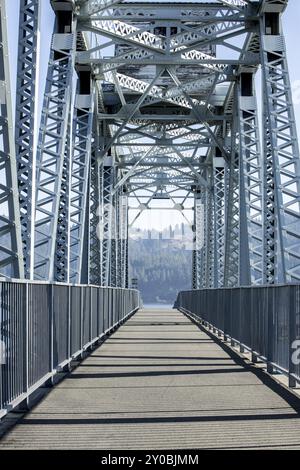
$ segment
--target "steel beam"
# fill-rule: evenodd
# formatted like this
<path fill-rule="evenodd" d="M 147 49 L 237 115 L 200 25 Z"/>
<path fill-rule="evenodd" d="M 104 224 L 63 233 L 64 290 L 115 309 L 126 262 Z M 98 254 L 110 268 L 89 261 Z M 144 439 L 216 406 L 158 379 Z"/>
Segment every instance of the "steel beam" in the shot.
<path fill-rule="evenodd" d="M 40 19 L 41 13 L 40 0 L 20 0 L 18 50 L 15 129 L 16 152 L 18 176 L 19 198 L 25 277 L 33 280 L 34 244 L 34 219 L 35 197 L 37 136 L 38 112 L 40 45 Z"/>
<path fill-rule="evenodd" d="M 230 131 L 231 149 L 229 168 L 228 199 L 226 210 L 226 217 L 225 228 L 226 232 L 225 237 L 225 255 L 224 278 L 224 283 L 226 287 L 234 287 L 239 285 L 240 273 L 240 216 L 239 193 L 240 186 L 239 165 L 239 149 L 238 145 L 239 139 L 238 113 L 237 100 L 237 86 L 235 86 L 235 95 L 233 104 L 234 110 L 233 120 Z"/>
<path fill-rule="evenodd" d="M 265 98 L 265 125 L 264 129 L 265 149 L 266 153 L 265 158 L 264 190 L 265 217 L 269 217 L 264 225 L 265 229 L 264 270 L 264 282 L 270 283 L 279 282 L 300 282 L 300 237 L 299 233 L 300 219 L 300 161 L 298 140 L 288 68 L 285 42 L 281 24 L 280 14 L 275 10 L 264 13 L 261 20 L 261 57 L 263 76 L 263 91 Z M 271 215 L 273 206 L 275 210 L 275 215 Z"/>
<path fill-rule="evenodd" d="M 115 170 L 112 157 L 105 157 L 101 169 L 103 173 L 103 198 L 102 231 L 102 281 L 102 286 L 108 286 L 111 280 L 112 250 L 112 245 L 114 217 L 113 200 L 112 194 L 115 180 Z"/>
<path fill-rule="evenodd" d="M 224 158 L 217 153 L 213 160 L 213 185 L 214 207 L 214 221 L 215 219 L 214 240 L 214 286 L 215 288 L 224 286 L 224 274 L 225 252 L 225 224 L 226 216 L 225 212 L 226 206 L 226 187 L 228 175 L 228 165 Z"/>
<path fill-rule="evenodd" d="M 88 214 L 89 204 L 88 200 L 90 175 L 93 116 L 94 96 L 93 90 L 90 95 L 77 94 L 75 102 L 75 111 L 73 127 L 74 136 L 73 141 L 71 176 L 70 213 L 70 282 L 81 283 L 83 264 L 84 234 L 85 226 L 89 224 Z M 93 171 L 97 172 L 97 168 L 93 167 Z"/>
<path fill-rule="evenodd" d="M 36 210 L 35 225 L 35 270 L 34 275 L 35 279 L 60 280 L 68 280 L 68 267 L 66 263 L 66 255 L 63 243 L 67 243 L 66 250 L 69 246 L 68 227 L 69 208 L 68 201 L 71 138 L 72 90 L 76 45 L 76 22 L 71 11 L 67 15 L 57 16 L 54 33 L 52 39 L 50 56 L 42 114 L 37 157 Z"/>
<path fill-rule="evenodd" d="M 263 283 L 263 212 L 262 189 L 262 176 L 263 164 L 261 156 L 258 115 L 256 99 L 254 78 L 252 73 L 241 73 L 241 82 L 238 88 L 239 128 L 239 149 L 240 157 L 239 161 L 240 183 L 240 256 L 240 285 L 252 285 Z"/>
<path fill-rule="evenodd" d="M 17 164 L 13 131 L 13 124 L 10 80 L 9 57 L 7 31 L 7 21 L 5 5 L 5 0 L 1 0 L 0 3 L 0 164 L 1 174 L 0 189 L 1 193 L 0 202 L 0 220 L 1 224 L 0 233 L 0 270 L 2 276 L 18 278 L 24 278 L 24 269 L 21 230 L 20 209 L 18 195 Z"/>

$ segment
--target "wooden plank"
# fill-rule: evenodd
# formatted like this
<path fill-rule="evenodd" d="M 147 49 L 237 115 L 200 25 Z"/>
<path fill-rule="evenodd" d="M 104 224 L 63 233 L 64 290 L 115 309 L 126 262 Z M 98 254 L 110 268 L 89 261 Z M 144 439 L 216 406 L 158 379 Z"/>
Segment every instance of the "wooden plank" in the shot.
<path fill-rule="evenodd" d="M 182 314 L 174 310 L 142 310 L 135 315 L 57 386 L 0 441 L 0 449 L 215 449 L 219 448 L 232 449 L 290 448 L 300 449 L 300 419 L 296 411 L 285 399 L 263 383 L 251 370 L 236 362 L 229 354 Z"/>

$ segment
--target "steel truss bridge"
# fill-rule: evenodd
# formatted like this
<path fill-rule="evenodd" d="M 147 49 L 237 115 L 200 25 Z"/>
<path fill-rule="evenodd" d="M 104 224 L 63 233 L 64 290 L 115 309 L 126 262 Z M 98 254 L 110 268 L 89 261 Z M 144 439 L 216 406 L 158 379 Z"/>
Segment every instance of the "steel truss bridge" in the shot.
<path fill-rule="evenodd" d="M 201 323 L 204 336 L 217 334 L 233 347 L 239 345 L 241 354 L 249 351 L 253 362 L 266 361 L 268 373 L 276 371 L 288 375 L 290 386 L 295 387 L 300 380 L 299 366 L 290 359 L 300 335 L 299 299 L 300 263 L 300 158 L 282 19 L 289 0 L 226 0 L 183 2 L 164 2 L 100 0 L 49 0 L 56 17 L 49 51 L 41 44 L 42 0 L 20 0 L 16 98 L 15 111 L 12 107 L 12 87 L 5 1 L 0 0 L 0 169 L 0 219 L 1 333 L 2 355 L 0 407 L 2 415 L 26 401 L 41 384 L 53 382 L 55 375 L 96 345 L 140 308 L 139 292 L 128 288 L 128 230 L 141 214 L 162 200 L 160 207 L 177 210 L 184 216 L 187 209 L 193 209 L 192 291 L 178 294 L 176 305 L 180 311 Z M 50 55 L 45 88 L 41 107 L 39 78 L 41 58 Z M 172 328 L 173 323 L 163 316 L 162 324 Z M 135 218 L 130 222 L 128 215 L 130 209 L 135 209 Z M 152 312 L 150 325 L 156 325 Z"/>

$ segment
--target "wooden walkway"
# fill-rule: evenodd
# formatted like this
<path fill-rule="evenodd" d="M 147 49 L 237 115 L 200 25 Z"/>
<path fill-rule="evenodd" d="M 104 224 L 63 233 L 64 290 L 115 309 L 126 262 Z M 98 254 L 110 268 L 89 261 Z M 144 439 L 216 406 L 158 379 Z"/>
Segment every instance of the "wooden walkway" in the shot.
<path fill-rule="evenodd" d="M 247 448 L 300 449 L 300 415 L 296 412 L 299 401 L 267 378 L 262 372 L 244 364 L 215 342 L 182 314 L 174 310 L 157 311 L 142 310 L 135 315 L 61 382 L 0 441 L 0 449 L 205 449 L 243 449 Z"/>

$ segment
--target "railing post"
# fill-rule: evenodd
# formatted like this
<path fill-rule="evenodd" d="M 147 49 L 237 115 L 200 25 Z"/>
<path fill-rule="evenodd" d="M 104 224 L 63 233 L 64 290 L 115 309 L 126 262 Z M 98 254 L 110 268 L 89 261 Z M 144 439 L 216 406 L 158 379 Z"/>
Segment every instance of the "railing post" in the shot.
<path fill-rule="evenodd" d="M 54 298 L 53 294 L 54 286 L 55 285 L 51 284 L 49 286 L 49 294 L 48 292 L 49 298 L 49 343 L 49 372 L 51 373 L 51 377 L 49 378 L 45 384 L 46 387 L 52 387 L 54 383 L 54 377 L 53 373 L 54 367 Z"/>
<path fill-rule="evenodd" d="M 242 310 L 243 306 L 243 301 L 242 303 L 244 289 L 243 288 L 239 288 L 239 349 L 241 354 L 245 353 L 245 349 L 242 343 L 243 335 L 243 328 L 242 330 L 243 323 L 242 318 L 243 314 Z"/>
<path fill-rule="evenodd" d="M 24 345 L 24 357 L 23 380 L 23 388 L 26 395 L 26 399 L 24 402 L 24 407 L 25 409 L 29 407 L 29 399 L 28 395 L 29 385 L 29 285 L 30 284 L 26 283 L 25 296 L 26 294 L 25 305 L 25 312 Z"/>
<path fill-rule="evenodd" d="M 67 330 L 67 348 L 68 360 L 71 361 L 71 330 L 72 332 L 71 325 L 71 292 L 72 286 L 68 286 L 68 310 L 67 323 L 68 321 Z M 70 363 L 69 366 L 70 368 Z"/>
<path fill-rule="evenodd" d="M 2 314 L 3 316 L 2 301 L 2 284 L 0 287 L 0 340 L 0 414 L 4 407 L 3 386 L 3 368 L 6 357 L 5 359 L 6 353 L 3 338 L 2 327 L 3 321 Z"/>
<path fill-rule="evenodd" d="M 230 334 L 229 332 L 230 345 L 233 347 L 235 347 L 235 342 L 233 339 L 233 333 L 232 329 L 233 321 L 233 310 L 234 304 L 235 288 L 231 288 L 231 294 L 230 311 Z"/>
<path fill-rule="evenodd" d="M 293 388 L 296 387 L 297 383 L 293 375 L 296 370 L 295 364 L 293 360 L 294 348 L 294 343 L 296 339 L 296 327 L 297 329 L 296 320 L 296 308 L 295 295 L 297 287 L 295 286 L 289 286 L 289 315 L 288 319 L 289 323 L 289 352 L 288 350 L 289 356 L 289 376 L 288 374 L 289 387 Z"/>
<path fill-rule="evenodd" d="M 80 343 L 81 357 L 83 357 L 83 329 L 84 315 L 83 308 L 84 304 L 83 300 L 84 296 L 83 295 L 83 291 L 84 287 L 80 286 L 82 287 L 79 287 L 80 291 Z"/>
<path fill-rule="evenodd" d="M 257 363 L 258 361 L 258 359 L 253 348 L 255 336 L 254 333 L 254 300 L 253 298 L 255 294 L 254 295 L 254 290 L 251 286 L 251 308 L 250 315 L 251 320 L 250 321 L 251 343 L 251 362 L 253 363 Z"/>
<path fill-rule="evenodd" d="M 228 313 L 228 307 L 230 299 L 229 296 L 229 289 L 225 289 L 224 292 L 224 327 L 223 331 L 224 337 L 223 336 L 224 342 L 226 342 L 228 341 L 228 337 L 227 333 L 228 329 L 227 327 Z"/>
<path fill-rule="evenodd" d="M 274 320 L 273 322 L 274 314 L 274 296 L 275 290 L 271 286 L 267 291 L 267 325 L 268 331 L 267 335 L 268 339 L 267 352 L 267 372 L 271 374 L 275 373 L 274 372 L 273 361 L 274 337 Z"/>
<path fill-rule="evenodd" d="M 90 299 L 89 305 L 90 305 L 90 339 L 90 344 L 92 341 L 93 337 L 92 332 L 93 334 L 93 304 L 92 287 L 90 286 L 88 286 Z"/>

